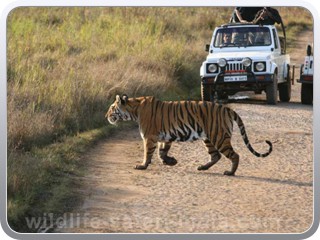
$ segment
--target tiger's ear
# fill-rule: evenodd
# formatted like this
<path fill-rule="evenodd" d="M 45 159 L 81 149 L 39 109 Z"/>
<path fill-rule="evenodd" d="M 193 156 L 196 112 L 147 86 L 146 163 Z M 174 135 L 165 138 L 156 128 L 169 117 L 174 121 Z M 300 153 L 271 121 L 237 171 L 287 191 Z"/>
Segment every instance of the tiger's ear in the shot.
<path fill-rule="evenodd" d="M 119 95 L 116 95 L 116 102 L 119 103 L 121 102 L 121 99 Z"/>
<path fill-rule="evenodd" d="M 126 104 L 128 100 L 128 96 L 125 94 L 123 94 L 121 100 L 121 104 L 125 105 Z"/>

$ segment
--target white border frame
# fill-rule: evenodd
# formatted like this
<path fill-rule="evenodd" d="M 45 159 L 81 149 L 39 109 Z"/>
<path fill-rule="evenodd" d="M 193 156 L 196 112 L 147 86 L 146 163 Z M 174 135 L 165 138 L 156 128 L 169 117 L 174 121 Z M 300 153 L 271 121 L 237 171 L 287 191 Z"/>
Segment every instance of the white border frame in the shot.
<path fill-rule="evenodd" d="M 320 168 L 319 157 L 320 148 L 314 146 L 320 146 L 320 117 L 319 108 L 320 100 L 319 96 L 320 90 L 319 78 L 320 74 L 320 68 L 314 68 L 314 89 L 313 112 L 314 177 L 314 220 L 312 226 L 306 232 L 297 234 L 246 234 L 230 234 L 226 233 L 218 234 L 214 233 L 210 234 L 129 234 L 122 233 L 112 234 L 49 234 L 17 233 L 10 228 L 7 222 L 7 203 L 6 199 L 7 179 L 7 166 L 6 162 L 7 156 L 7 91 L 6 87 L 7 79 L 6 74 L 7 70 L 6 61 L 6 24 L 7 18 L 11 10 L 18 7 L 31 6 L 35 6 L 39 7 L 44 6 L 48 7 L 61 6 L 107 6 L 166 6 L 171 7 L 175 6 L 214 7 L 239 6 L 262 6 L 264 4 L 268 6 L 276 6 L 303 7 L 309 10 L 313 17 L 314 23 L 314 60 L 317 61 L 319 54 L 320 38 L 319 34 L 320 28 L 320 24 L 319 13 L 315 6 L 315 2 L 294 0 L 282 0 L 281 3 L 276 0 L 268 0 L 267 4 L 260 3 L 254 0 L 237 0 L 239 1 L 226 0 L 217 2 L 212 0 L 192 0 L 190 3 L 182 0 L 159 0 L 155 2 L 151 2 L 146 0 L 141 1 L 135 0 L 111 0 L 107 1 L 97 0 L 92 1 L 76 0 L 50 0 L 6 1 L 1 0 L 1 7 L 3 7 L 1 14 L 0 37 L 0 79 L 2 88 L 0 88 L 0 110 L 2 114 L 0 116 L 0 132 L 2 137 L 0 139 L 0 184 L 1 188 L 0 201 L 0 216 L 2 228 L 7 235 L 16 239 L 90 239 L 126 239 L 181 239 L 185 240 L 190 239 L 235 239 L 239 240 L 260 239 L 303 239 L 308 238 L 314 234 L 318 228 L 319 224 L 319 207 L 320 179 L 319 172 Z"/>

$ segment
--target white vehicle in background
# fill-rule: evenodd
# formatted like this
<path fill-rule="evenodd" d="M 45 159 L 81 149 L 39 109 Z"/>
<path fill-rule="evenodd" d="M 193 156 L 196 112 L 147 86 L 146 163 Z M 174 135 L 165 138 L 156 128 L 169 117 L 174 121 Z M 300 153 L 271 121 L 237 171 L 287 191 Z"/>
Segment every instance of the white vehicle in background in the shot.
<path fill-rule="evenodd" d="M 252 91 L 257 94 L 261 94 L 263 91 L 266 92 L 266 99 L 268 104 L 277 104 L 279 94 L 280 101 L 285 102 L 290 101 L 291 95 L 290 58 L 286 51 L 286 40 L 284 28 L 283 29 L 283 36 L 279 37 L 278 31 L 274 25 L 265 25 L 234 23 L 231 23 L 217 27 L 214 31 L 211 42 L 205 49 L 209 52 L 206 59 L 202 64 L 200 69 L 201 83 L 201 95 L 203 100 L 208 101 L 214 101 L 215 98 L 220 99 L 227 99 L 229 96 L 241 91 Z M 231 34 L 231 42 L 224 43 L 224 34 Z"/>
<path fill-rule="evenodd" d="M 307 56 L 305 57 L 304 64 L 301 65 L 300 72 L 300 77 L 298 81 L 298 82 L 302 84 L 301 87 L 301 103 L 304 104 L 313 104 L 313 72 L 314 62 L 313 58 L 312 49 L 310 45 L 308 45 L 307 48 Z"/>

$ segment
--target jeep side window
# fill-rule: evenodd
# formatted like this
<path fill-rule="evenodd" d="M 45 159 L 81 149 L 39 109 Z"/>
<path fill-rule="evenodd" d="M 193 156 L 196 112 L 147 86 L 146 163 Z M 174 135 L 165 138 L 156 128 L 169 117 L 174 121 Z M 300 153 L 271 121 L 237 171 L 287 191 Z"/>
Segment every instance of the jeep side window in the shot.
<path fill-rule="evenodd" d="M 275 47 L 275 49 L 278 49 L 278 41 L 277 38 L 278 40 L 277 35 L 275 29 L 272 29 L 274 41 Z"/>

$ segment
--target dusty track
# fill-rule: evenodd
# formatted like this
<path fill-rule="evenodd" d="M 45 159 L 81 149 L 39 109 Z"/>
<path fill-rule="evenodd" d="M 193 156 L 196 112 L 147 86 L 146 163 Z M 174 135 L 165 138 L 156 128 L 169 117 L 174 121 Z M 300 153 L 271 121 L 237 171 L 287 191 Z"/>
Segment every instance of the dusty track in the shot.
<path fill-rule="evenodd" d="M 244 101 L 228 104 L 237 111 L 244 121 L 250 141 L 255 149 L 262 152 L 266 151 L 268 146 L 263 140 L 271 140 L 274 150 L 269 157 L 262 159 L 257 158 L 248 151 L 243 142 L 236 124 L 234 130 L 233 146 L 240 156 L 240 164 L 235 177 L 224 176 L 223 172 L 231 167 L 230 161 L 223 157 L 216 165 L 206 172 L 197 172 L 197 166 L 206 162 L 208 156 L 202 141 L 190 143 L 174 143 L 170 154 L 176 157 L 178 164 L 173 167 L 163 165 L 156 155 L 152 163 L 146 171 L 133 170 L 133 167 L 142 160 L 143 152 L 142 142 L 137 128 L 132 130 L 119 132 L 111 138 L 101 142 L 83 157 L 83 161 L 88 161 L 88 175 L 78 180 L 84 183 L 84 187 L 78 191 L 84 198 L 83 204 L 74 216 L 78 218 L 69 221 L 64 228 L 56 231 L 97 233 L 104 232 L 147 232 L 157 233 L 208 232 L 212 233 L 223 232 L 258 232 L 297 233 L 307 231 L 313 220 L 313 172 L 312 107 L 300 104 L 300 84 L 294 83 L 291 103 L 280 103 L 276 106 L 265 105 L 265 94 Z M 301 45 L 291 57 L 293 63 L 300 64 L 305 54 L 305 47 L 311 37 L 309 32 L 305 37 L 301 37 Z"/>

